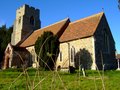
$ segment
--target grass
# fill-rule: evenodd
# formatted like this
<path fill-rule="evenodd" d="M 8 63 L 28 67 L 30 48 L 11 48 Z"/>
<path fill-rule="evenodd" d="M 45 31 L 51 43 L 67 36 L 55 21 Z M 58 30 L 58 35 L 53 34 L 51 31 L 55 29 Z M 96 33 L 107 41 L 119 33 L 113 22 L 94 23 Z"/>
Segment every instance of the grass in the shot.
<path fill-rule="evenodd" d="M 103 88 L 102 84 L 103 84 L 98 72 L 96 71 L 86 71 L 87 76 L 85 77 L 81 76 L 83 75 L 77 71 L 75 72 L 77 73 L 70 74 L 66 72 L 62 72 L 48 71 L 38 71 L 35 69 L 30 69 L 27 71 L 28 75 L 26 79 L 26 74 L 23 73 L 22 69 L 7 69 L 9 70 L 4 70 L 0 71 L 0 90 L 102 90 Z M 105 71 L 104 74 L 104 82 L 105 90 L 120 90 L 119 84 L 120 80 L 120 71 Z M 30 87 L 25 87 L 28 85 Z M 102 72 L 100 72 L 101 74 L 102 76 Z M 18 78 L 17 81 L 16 78 Z"/>

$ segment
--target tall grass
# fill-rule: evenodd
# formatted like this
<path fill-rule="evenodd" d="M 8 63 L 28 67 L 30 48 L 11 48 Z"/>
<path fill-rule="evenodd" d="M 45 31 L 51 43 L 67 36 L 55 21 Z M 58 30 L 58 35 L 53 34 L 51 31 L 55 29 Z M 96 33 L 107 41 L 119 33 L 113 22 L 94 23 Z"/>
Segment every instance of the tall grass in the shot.
<path fill-rule="evenodd" d="M 61 81 L 58 76 L 55 72 L 56 71 L 40 71 L 40 77 L 36 76 L 36 80 L 34 77 L 36 73 L 36 71 L 38 70 L 29 68 L 27 71 L 30 78 L 30 82 L 29 80 L 27 81 L 31 83 L 30 84 L 29 86 L 26 86 L 26 77 L 21 70 L 17 69 L 13 69 L 0 71 L 0 90 L 66 90 L 64 89 L 69 90 L 103 90 L 102 82 L 100 77 L 97 71 L 86 71 L 86 77 L 83 77 L 81 74 L 79 78 L 79 72 L 80 71 L 76 70 L 76 73 L 71 74 L 66 72 L 58 72 L 59 75 L 62 80 L 63 84 L 62 85 Z M 104 72 L 105 90 L 120 90 L 119 86 L 120 78 L 120 72 L 118 71 L 106 71 Z M 99 72 L 102 74 L 102 71 Z M 80 73 L 82 73 L 81 71 Z M 29 88 L 26 88 L 27 87 Z"/>
<path fill-rule="evenodd" d="M 19 69 L 12 69 L 4 70 L 0 72 L 0 90 L 6 90 L 4 89 L 13 90 L 110 90 L 108 89 L 116 90 L 111 88 L 115 88 L 113 87 L 109 87 L 110 85 L 114 86 L 118 84 L 117 83 L 114 85 L 111 79 L 115 79 L 117 78 L 119 82 L 120 81 L 119 76 L 118 74 L 118 77 L 115 77 L 112 75 L 115 73 L 120 74 L 120 72 L 112 71 L 107 72 L 109 71 L 104 72 L 104 68 L 103 66 L 103 70 L 101 71 L 99 71 L 96 65 L 97 70 L 95 71 L 85 71 L 86 73 L 86 77 L 83 77 L 82 72 L 80 69 L 75 72 L 76 73 L 71 74 L 67 72 L 60 72 L 56 70 L 52 71 L 51 69 L 44 60 L 40 57 L 39 58 L 40 54 L 39 52 L 38 60 L 38 64 L 40 59 L 49 69 L 49 71 L 45 71 L 44 69 L 40 69 L 40 67 L 35 69 L 33 69 L 26 67 L 23 64 L 23 68 Z M 49 37 L 45 40 L 45 41 L 40 49 L 40 52 L 41 52 L 43 46 Z M 22 62 L 24 63 L 24 61 L 20 55 L 16 52 L 16 54 L 20 57 Z M 52 60 L 54 64 L 54 66 L 56 65 L 52 57 L 50 57 Z M 101 61 L 102 60 L 102 53 L 101 55 Z M 103 63 L 104 62 L 102 61 L 102 65 L 104 66 Z M 109 76 L 111 75 L 112 77 Z M 105 74 L 106 72 L 106 76 Z M 117 86 L 116 88 L 118 88 Z"/>

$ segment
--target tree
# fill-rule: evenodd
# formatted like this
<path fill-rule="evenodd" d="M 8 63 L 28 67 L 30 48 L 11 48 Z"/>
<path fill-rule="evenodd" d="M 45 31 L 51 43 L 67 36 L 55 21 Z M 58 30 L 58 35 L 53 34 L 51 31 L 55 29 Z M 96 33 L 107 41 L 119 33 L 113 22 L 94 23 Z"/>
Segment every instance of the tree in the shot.
<path fill-rule="evenodd" d="M 118 7 L 120 10 L 120 0 L 118 0 Z"/>
<path fill-rule="evenodd" d="M 2 61 L 4 54 L 4 52 L 8 44 L 11 40 L 11 34 L 13 30 L 13 26 L 12 26 L 8 28 L 7 29 L 6 25 L 4 25 L 0 27 L 0 63 Z"/>
<path fill-rule="evenodd" d="M 75 65 L 78 69 L 79 67 L 80 66 L 85 69 L 91 69 L 92 64 L 93 62 L 90 52 L 84 48 L 82 49 L 80 49 L 75 55 Z"/>
<path fill-rule="evenodd" d="M 50 69 L 53 70 L 55 65 L 56 60 L 55 62 L 57 55 L 58 57 L 59 49 L 59 41 L 57 36 L 55 35 L 53 35 L 53 33 L 49 31 L 48 32 L 44 32 L 41 36 L 40 38 L 39 36 L 35 44 L 35 51 L 39 58 L 39 63 L 41 68 L 42 67 L 46 69 Z"/>

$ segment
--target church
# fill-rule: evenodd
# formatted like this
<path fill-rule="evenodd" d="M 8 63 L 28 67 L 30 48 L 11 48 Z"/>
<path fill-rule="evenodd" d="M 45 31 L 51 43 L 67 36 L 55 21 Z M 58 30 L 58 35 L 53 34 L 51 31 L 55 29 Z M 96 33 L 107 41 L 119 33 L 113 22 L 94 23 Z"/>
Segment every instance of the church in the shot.
<path fill-rule="evenodd" d="M 21 67 L 24 65 L 27 67 L 31 67 L 35 68 L 39 67 L 39 64 L 37 59 L 37 55 L 36 55 L 34 46 L 37 39 L 39 37 L 45 32 L 50 30 L 53 34 L 59 36 L 60 46 L 59 54 L 56 61 L 56 69 L 69 68 L 69 66 L 71 66 L 77 68 L 82 65 L 85 69 L 89 69 L 93 70 L 100 69 L 114 69 L 117 67 L 117 63 L 115 57 L 115 42 L 111 32 L 105 15 L 104 12 L 100 12 L 100 13 L 89 16 L 73 22 L 70 21 L 70 17 L 65 19 L 48 26 L 41 28 L 41 22 L 39 18 L 39 12 L 40 14 L 40 10 L 25 4 L 16 11 L 16 19 L 15 19 L 13 32 L 11 36 L 11 41 L 8 45 L 5 51 L 5 56 L 4 60 L 3 69 L 16 67 L 17 68 Z"/>

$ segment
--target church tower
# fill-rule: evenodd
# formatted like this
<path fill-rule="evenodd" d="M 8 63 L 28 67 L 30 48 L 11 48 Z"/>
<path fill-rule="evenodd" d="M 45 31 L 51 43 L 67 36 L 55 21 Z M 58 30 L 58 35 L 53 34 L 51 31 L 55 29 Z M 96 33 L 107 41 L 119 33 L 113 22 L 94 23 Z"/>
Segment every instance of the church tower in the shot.
<path fill-rule="evenodd" d="M 11 40 L 11 44 L 14 45 L 15 45 L 20 41 L 29 35 L 35 30 L 40 28 L 41 25 L 39 24 L 41 24 L 39 18 L 39 9 L 35 9 L 34 7 L 31 7 L 25 4 L 26 5 L 24 5 L 18 9 L 17 8 L 16 15 L 16 19 L 14 23 L 13 34 L 12 32 Z"/>

